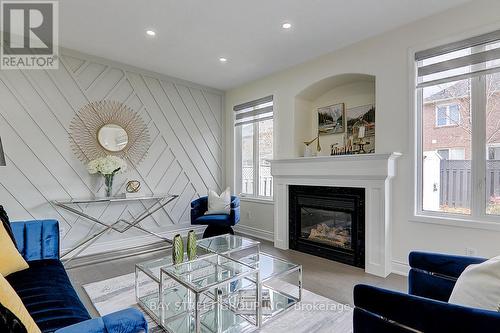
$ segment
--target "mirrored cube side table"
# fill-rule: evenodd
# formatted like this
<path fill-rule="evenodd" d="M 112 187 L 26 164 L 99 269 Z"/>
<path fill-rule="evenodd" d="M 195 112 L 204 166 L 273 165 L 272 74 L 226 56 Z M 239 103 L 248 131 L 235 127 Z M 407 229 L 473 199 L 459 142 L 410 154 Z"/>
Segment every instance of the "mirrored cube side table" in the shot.
<path fill-rule="evenodd" d="M 213 254 L 180 264 L 161 268 L 160 289 L 160 325 L 169 332 L 183 332 L 190 333 L 213 332 L 221 333 L 228 332 L 249 332 L 258 328 L 261 308 L 261 295 L 259 269 L 218 254 Z M 251 289 L 254 296 L 249 301 L 240 297 L 233 297 L 241 292 L 243 284 L 246 290 Z M 248 303 L 252 305 L 248 307 L 252 312 L 252 316 L 241 313 L 237 310 Z M 241 284 L 240 281 L 247 281 Z"/>
<path fill-rule="evenodd" d="M 160 320 L 160 292 L 161 288 L 160 283 L 160 276 L 161 268 L 168 267 L 173 265 L 172 256 L 172 250 L 171 248 L 165 251 L 165 256 L 159 259 L 150 260 L 145 262 L 135 264 L 135 288 L 136 300 L 139 306 L 151 316 L 154 321 L 158 323 Z M 207 255 L 211 255 L 213 254 L 202 249 L 198 249 L 197 253 L 197 257 L 201 257 Z M 187 254 L 185 254 L 184 261 L 188 262 Z"/>

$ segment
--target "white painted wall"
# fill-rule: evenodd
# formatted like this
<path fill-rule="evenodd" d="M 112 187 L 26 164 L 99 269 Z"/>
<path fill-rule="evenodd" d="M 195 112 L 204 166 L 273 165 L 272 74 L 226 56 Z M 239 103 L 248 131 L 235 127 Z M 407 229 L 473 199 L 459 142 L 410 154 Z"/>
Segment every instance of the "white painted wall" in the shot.
<path fill-rule="evenodd" d="M 127 173 L 117 176 L 114 188 L 116 193 L 123 193 L 126 180 L 137 179 L 142 183 L 142 193 L 149 194 L 178 193 L 178 199 L 142 223 L 144 227 L 163 234 L 189 226 L 191 200 L 207 194 L 207 187 L 219 191 L 224 187 L 223 92 L 110 61 L 63 49 L 59 70 L 0 70 L 0 133 L 7 159 L 7 167 L 0 168 L 0 203 L 4 205 L 12 220 L 55 218 L 60 221 L 63 249 L 68 248 L 96 230 L 95 225 L 51 205 L 49 201 L 89 198 L 102 193 L 102 177 L 89 175 L 84 165 L 76 159 L 70 147 L 69 125 L 78 110 L 90 101 L 105 99 L 117 100 L 124 103 L 140 114 L 149 127 L 151 142 L 147 156 L 139 166 L 130 165 Z M 83 208 L 90 214 L 107 221 L 114 221 L 120 217 L 130 219 L 144 209 L 144 204 L 101 204 Z M 124 235 L 110 232 L 93 247 L 97 251 L 105 251 L 118 246 L 127 247 L 150 241 L 140 231 L 132 230 Z"/>
<path fill-rule="evenodd" d="M 267 202 L 261 203 L 242 198 L 241 203 L 241 219 L 236 228 L 238 232 L 251 235 L 272 241 L 273 241 L 274 229 L 273 218 L 269 219 L 269 216 L 273 216 L 274 212 L 274 206 L 273 202 Z"/>
<path fill-rule="evenodd" d="M 422 49 L 500 28 L 500 2 L 493 0 L 477 0 L 456 8 L 352 45 L 335 52 L 289 69 L 249 83 L 226 92 L 226 121 L 231 124 L 233 115 L 232 107 L 237 104 L 268 95 L 273 93 L 275 104 L 275 159 L 299 157 L 299 142 L 295 129 L 303 120 L 296 117 L 295 110 L 297 94 L 310 85 L 328 77 L 345 73 L 362 73 L 376 76 L 376 115 L 377 137 L 376 149 L 378 153 L 401 152 L 405 155 L 399 160 L 398 174 L 394 182 L 394 218 L 392 247 L 393 267 L 398 270 L 404 269 L 409 251 L 417 249 L 464 254 L 466 246 L 477 249 L 478 255 L 491 256 L 500 254 L 500 233 L 496 231 L 421 223 L 411 221 L 413 202 L 413 175 L 414 161 L 412 155 L 412 118 L 413 108 L 410 104 L 411 85 L 410 68 L 413 64 L 409 57 L 410 49 Z M 234 181 L 233 159 L 229 154 L 227 160 L 227 182 L 231 185 Z M 233 151 L 234 130 L 228 125 L 226 140 L 229 152 Z M 272 225 L 273 214 L 268 214 L 265 221 L 259 220 L 260 225 Z"/>

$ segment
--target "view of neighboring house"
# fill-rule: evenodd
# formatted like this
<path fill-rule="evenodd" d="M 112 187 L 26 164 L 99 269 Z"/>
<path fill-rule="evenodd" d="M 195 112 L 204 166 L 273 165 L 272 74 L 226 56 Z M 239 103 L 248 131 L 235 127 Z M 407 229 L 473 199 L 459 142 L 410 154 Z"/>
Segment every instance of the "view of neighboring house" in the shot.
<path fill-rule="evenodd" d="M 464 80 L 441 86 L 433 87 L 424 93 L 422 126 L 423 130 L 422 138 L 424 158 L 424 170 L 429 171 L 424 176 L 424 192 L 427 188 L 427 195 L 424 193 L 424 209 L 433 210 L 446 210 L 451 209 L 457 212 L 467 212 L 470 207 L 470 178 L 472 142 L 471 129 L 472 120 L 471 107 L 471 86 L 469 80 Z M 487 77 L 485 89 L 487 94 L 486 117 L 486 148 L 485 152 L 487 160 L 487 193 L 492 201 L 496 201 L 500 194 L 500 132 L 499 128 L 500 120 L 500 75 L 496 73 Z M 430 162 L 437 165 L 429 167 Z"/>

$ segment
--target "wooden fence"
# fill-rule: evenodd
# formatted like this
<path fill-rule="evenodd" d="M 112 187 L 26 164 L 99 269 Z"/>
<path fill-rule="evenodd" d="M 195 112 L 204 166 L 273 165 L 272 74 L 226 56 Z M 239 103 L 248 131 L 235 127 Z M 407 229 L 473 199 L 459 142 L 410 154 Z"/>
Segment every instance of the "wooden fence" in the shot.
<path fill-rule="evenodd" d="M 471 192 L 472 188 L 471 183 L 471 160 L 441 160 L 440 165 L 440 205 L 455 208 L 470 208 L 471 204 Z M 486 184 L 487 198 L 491 199 L 500 197 L 500 160 L 487 160 Z"/>

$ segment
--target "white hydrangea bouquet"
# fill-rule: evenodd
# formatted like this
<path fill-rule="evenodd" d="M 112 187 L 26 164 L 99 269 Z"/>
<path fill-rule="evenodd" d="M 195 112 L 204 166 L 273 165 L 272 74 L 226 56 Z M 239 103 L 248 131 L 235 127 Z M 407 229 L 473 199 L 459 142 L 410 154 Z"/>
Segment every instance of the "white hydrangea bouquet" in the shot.
<path fill-rule="evenodd" d="M 127 168 L 127 162 L 121 158 L 116 156 L 109 155 L 105 157 L 98 158 L 89 162 L 87 169 L 90 174 L 94 174 L 99 173 L 104 176 L 105 182 L 106 192 L 106 196 L 109 197 L 112 195 L 112 188 L 114 176 L 119 173 L 125 172 Z"/>

